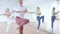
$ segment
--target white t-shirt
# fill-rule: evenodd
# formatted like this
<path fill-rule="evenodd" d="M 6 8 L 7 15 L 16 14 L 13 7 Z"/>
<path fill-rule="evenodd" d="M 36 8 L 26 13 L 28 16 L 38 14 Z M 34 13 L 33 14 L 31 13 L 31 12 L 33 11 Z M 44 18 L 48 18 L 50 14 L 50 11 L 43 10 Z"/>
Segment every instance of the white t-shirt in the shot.
<path fill-rule="evenodd" d="M 21 11 L 19 13 L 15 13 L 15 17 L 16 16 L 23 18 L 24 18 L 24 13 L 22 12 L 24 12 L 26 8 L 22 7 L 15 7 L 14 10 L 17 11 Z"/>

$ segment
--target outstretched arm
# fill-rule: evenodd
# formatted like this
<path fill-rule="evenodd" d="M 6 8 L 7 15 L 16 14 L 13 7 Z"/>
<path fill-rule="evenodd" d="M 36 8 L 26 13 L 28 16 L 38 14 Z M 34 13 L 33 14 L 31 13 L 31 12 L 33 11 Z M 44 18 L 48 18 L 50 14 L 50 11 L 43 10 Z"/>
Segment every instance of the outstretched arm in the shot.
<path fill-rule="evenodd" d="M 32 14 L 37 12 L 29 12 L 26 8 L 23 13 L 29 13 Z M 14 9 L 11 13 L 11 14 L 15 12 L 16 13 L 20 13 L 20 11 L 15 11 Z"/>
<path fill-rule="evenodd" d="M 59 13 L 60 11 L 56 12 L 55 11 L 55 15 Z"/>
<path fill-rule="evenodd" d="M 14 13 L 20 13 L 20 11 L 16 11 L 14 9 L 11 13 L 11 14 Z"/>
<path fill-rule="evenodd" d="M 60 20 L 60 19 L 56 18 L 56 20 Z"/>
<path fill-rule="evenodd" d="M 26 8 L 25 12 L 28 13 L 32 14 L 37 12 L 29 12 Z"/>
<path fill-rule="evenodd" d="M 3 15 L 7 15 L 5 14 L 0 14 L 0 16 Z"/>
<path fill-rule="evenodd" d="M 4 14 L 0 14 L 0 16 L 2 15 Z"/>
<path fill-rule="evenodd" d="M 13 10 L 13 11 L 9 13 L 11 14 L 15 12 L 17 11 Z"/>
<path fill-rule="evenodd" d="M 56 16 L 56 20 L 60 20 L 60 19 L 57 18 L 57 16 Z"/>

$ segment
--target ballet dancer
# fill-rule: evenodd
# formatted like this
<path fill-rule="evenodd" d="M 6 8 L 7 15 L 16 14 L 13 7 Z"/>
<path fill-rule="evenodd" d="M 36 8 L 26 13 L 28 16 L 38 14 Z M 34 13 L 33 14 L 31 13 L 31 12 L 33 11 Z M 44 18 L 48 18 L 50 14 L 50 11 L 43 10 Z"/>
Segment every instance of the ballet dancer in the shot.
<path fill-rule="evenodd" d="M 41 12 L 39 7 L 38 6 L 36 12 L 28 12 L 32 14 L 35 13 L 36 13 L 37 17 L 36 18 L 38 22 L 37 32 L 39 32 L 40 24 L 42 19 L 42 23 L 44 23 L 44 16 L 41 16 Z"/>
<path fill-rule="evenodd" d="M 58 20 L 55 15 L 57 15 L 60 11 L 59 12 L 55 12 L 55 7 L 53 7 L 52 11 L 51 22 L 52 22 L 51 27 L 53 32 L 53 27 L 55 19 Z"/>
<path fill-rule="evenodd" d="M 15 7 L 13 11 L 14 13 L 15 11 L 15 19 L 16 23 L 18 26 L 18 30 L 19 34 L 23 34 L 23 27 L 24 25 L 29 23 L 29 20 L 24 18 L 25 13 L 27 13 L 27 8 L 23 7 L 22 3 L 23 5 L 23 0 L 18 0 L 18 7 Z"/>
<path fill-rule="evenodd" d="M 1 15 L 3 15 L 7 17 L 7 25 L 6 32 L 7 34 L 10 26 L 10 25 L 13 21 L 11 14 L 12 13 L 14 12 L 10 12 L 8 7 L 3 14 L 0 14 Z"/>
<path fill-rule="evenodd" d="M 42 23 L 44 23 L 44 16 L 40 16 L 41 14 L 40 8 L 38 6 L 36 12 L 37 17 L 36 18 L 38 22 L 37 33 L 39 31 L 40 23 L 41 23 L 41 19 L 42 19 Z"/>
<path fill-rule="evenodd" d="M 36 12 L 27 12 L 32 14 L 35 13 L 36 13 L 37 17 L 36 18 L 38 22 L 37 33 L 39 30 L 41 21 L 41 19 L 43 24 L 44 22 L 44 16 L 41 16 L 41 12 L 39 7 L 38 6 Z"/>

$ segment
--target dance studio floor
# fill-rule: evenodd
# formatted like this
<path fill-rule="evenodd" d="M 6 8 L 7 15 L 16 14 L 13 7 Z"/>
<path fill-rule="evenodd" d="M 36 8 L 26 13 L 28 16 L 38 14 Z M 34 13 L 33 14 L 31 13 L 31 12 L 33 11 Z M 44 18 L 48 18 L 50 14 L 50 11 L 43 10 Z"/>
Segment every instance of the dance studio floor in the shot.
<path fill-rule="evenodd" d="M 34 23 L 32 26 L 32 23 L 30 23 L 24 26 L 24 34 L 53 34 L 50 32 L 46 31 L 42 29 L 41 28 L 39 32 L 36 32 L 36 27 L 34 25 L 33 27 Z M 18 34 L 18 30 L 15 28 L 17 27 L 15 23 L 13 23 L 10 25 L 9 32 L 7 33 L 5 31 L 7 24 L 6 22 L 2 23 L 1 21 L 0 26 L 0 34 L 14 34 Z"/>

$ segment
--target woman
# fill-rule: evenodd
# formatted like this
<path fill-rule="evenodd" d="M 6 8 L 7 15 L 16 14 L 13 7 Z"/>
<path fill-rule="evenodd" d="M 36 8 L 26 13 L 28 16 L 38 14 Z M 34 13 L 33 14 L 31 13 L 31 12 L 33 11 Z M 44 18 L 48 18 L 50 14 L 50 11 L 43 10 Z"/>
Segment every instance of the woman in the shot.
<path fill-rule="evenodd" d="M 7 17 L 7 26 L 6 30 L 7 34 L 10 26 L 10 25 L 13 21 L 11 14 L 12 13 L 14 12 L 9 12 L 9 8 L 7 8 L 3 14 L 0 14 L 1 15 L 3 15 Z"/>
<path fill-rule="evenodd" d="M 41 12 L 39 7 L 38 6 L 36 12 L 27 12 L 32 14 L 35 13 L 36 13 L 37 17 L 36 18 L 38 22 L 37 31 L 38 32 L 40 27 L 41 19 L 44 24 L 44 16 L 41 16 Z"/>
<path fill-rule="evenodd" d="M 53 7 L 52 13 L 51 22 L 52 20 L 52 24 L 51 27 L 53 32 L 53 27 L 55 19 L 60 20 L 58 19 L 57 19 L 55 15 L 59 13 L 60 12 L 55 12 L 55 7 Z"/>
<path fill-rule="evenodd" d="M 29 23 L 29 20 L 28 19 L 24 19 L 24 16 L 26 12 L 27 14 L 27 9 L 22 6 L 23 2 L 22 4 L 22 0 L 18 0 L 18 7 L 14 8 L 14 11 L 13 12 L 17 13 L 15 14 L 16 18 L 15 19 L 18 26 L 19 34 L 23 34 L 23 26 L 28 23 Z"/>
<path fill-rule="evenodd" d="M 41 14 L 40 9 L 41 8 L 37 7 L 37 12 L 36 10 L 37 18 L 38 24 L 37 31 L 38 33 L 41 21 L 41 18 L 43 23 L 44 23 L 44 16 L 40 16 Z"/>

